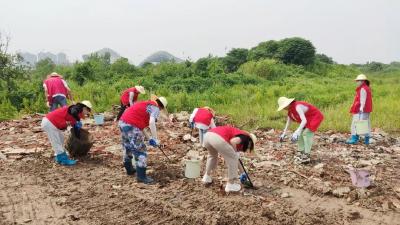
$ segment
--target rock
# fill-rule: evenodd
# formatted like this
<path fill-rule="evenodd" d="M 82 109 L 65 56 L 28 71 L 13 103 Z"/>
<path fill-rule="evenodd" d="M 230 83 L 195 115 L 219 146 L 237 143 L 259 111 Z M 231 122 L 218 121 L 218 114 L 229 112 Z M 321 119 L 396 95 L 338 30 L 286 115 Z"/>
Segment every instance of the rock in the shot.
<path fill-rule="evenodd" d="M 115 117 L 115 115 L 111 112 L 105 112 L 103 113 L 104 115 L 104 121 L 113 121 Z"/>
<path fill-rule="evenodd" d="M 281 165 L 281 163 L 277 161 L 264 161 L 260 162 L 253 164 L 257 167 L 268 167 L 275 166 L 280 167 Z"/>
<path fill-rule="evenodd" d="M 349 193 L 351 191 L 349 187 L 339 187 L 337 188 L 332 192 L 334 196 L 338 197 L 342 197 Z"/>
<path fill-rule="evenodd" d="M 28 223 L 32 222 L 32 219 L 26 219 L 22 222 L 24 223 Z"/>
<path fill-rule="evenodd" d="M 1 151 L 0 154 L 0 160 L 6 160 L 7 159 L 6 155 L 4 155 Z"/>
<path fill-rule="evenodd" d="M 316 165 L 315 164 L 314 169 L 318 170 L 323 169 L 324 165 L 323 163 L 320 163 Z"/>
<path fill-rule="evenodd" d="M 290 196 L 290 194 L 286 192 L 285 192 L 281 194 L 281 197 L 284 198 L 289 198 Z"/>
<path fill-rule="evenodd" d="M 177 113 L 175 114 L 176 118 L 177 121 L 179 122 L 188 121 L 190 116 L 188 112 L 184 111 L 183 111 L 179 113 Z"/>
<path fill-rule="evenodd" d="M 191 140 L 192 136 L 190 134 L 186 134 L 183 136 L 183 140 L 186 141 Z"/>
<path fill-rule="evenodd" d="M 389 202 L 388 201 L 384 201 L 382 205 L 382 210 L 384 211 L 388 211 L 389 209 Z"/>
<path fill-rule="evenodd" d="M 360 213 L 356 211 L 357 212 L 349 212 L 347 216 L 348 219 L 353 220 L 354 220 L 362 218 L 361 214 Z"/>
<path fill-rule="evenodd" d="M 264 217 L 265 217 L 271 220 L 275 220 L 276 218 L 276 216 L 275 211 L 269 208 L 264 208 L 261 213 L 261 216 Z"/>

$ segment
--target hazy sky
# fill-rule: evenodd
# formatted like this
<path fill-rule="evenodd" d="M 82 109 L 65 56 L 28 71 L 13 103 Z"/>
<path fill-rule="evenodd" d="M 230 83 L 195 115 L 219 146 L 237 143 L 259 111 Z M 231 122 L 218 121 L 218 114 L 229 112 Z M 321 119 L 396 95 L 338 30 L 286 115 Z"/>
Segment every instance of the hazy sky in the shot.
<path fill-rule="evenodd" d="M 319 52 L 327 54 L 340 63 L 362 63 L 369 61 L 391 62 L 395 60 L 400 61 L 400 0 L 250 0 L 120 0 L 0 0 L 0 31 L 11 37 L 11 49 L 36 53 L 40 51 L 65 52 L 70 60 L 81 59 L 81 56 L 107 46 L 137 64 L 151 53 L 160 50 L 166 50 L 178 57 L 196 59 L 210 54 L 222 56 L 230 49 L 236 47 L 250 48 L 262 41 L 273 39 L 278 40 L 286 37 L 299 36 L 311 40 Z"/>

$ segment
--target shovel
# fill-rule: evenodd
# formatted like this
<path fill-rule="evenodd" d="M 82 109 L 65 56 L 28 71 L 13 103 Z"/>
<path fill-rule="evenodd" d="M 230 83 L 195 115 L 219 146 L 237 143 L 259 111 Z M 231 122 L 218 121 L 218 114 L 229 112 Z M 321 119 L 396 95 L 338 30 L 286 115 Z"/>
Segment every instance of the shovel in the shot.
<path fill-rule="evenodd" d="M 161 145 L 159 145 L 157 146 L 168 160 L 170 163 L 171 161 L 170 159 L 165 152 L 163 150 Z"/>
<path fill-rule="evenodd" d="M 248 179 L 249 183 L 245 183 L 244 185 L 248 188 L 252 188 L 255 189 L 255 187 L 252 182 L 247 172 L 247 171 L 244 166 L 243 162 L 242 162 L 240 158 L 239 161 Z"/>

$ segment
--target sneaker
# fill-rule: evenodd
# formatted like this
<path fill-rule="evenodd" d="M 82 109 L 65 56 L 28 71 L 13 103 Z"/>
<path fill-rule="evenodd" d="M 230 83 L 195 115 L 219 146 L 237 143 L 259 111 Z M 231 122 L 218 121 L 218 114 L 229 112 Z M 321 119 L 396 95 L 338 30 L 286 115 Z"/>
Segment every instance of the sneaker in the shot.
<path fill-rule="evenodd" d="M 212 177 L 206 174 L 205 173 L 202 179 L 202 182 L 205 184 L 211 184 L 212 182 Z"/>
<path fill-rule="evenodd" d="M 311 161 L 310 156 L 309 154 L 303 154 L 300 159 L 299 162 L 303 164 L 309 163 Z"/>
<path fill-rule="evenodd" d="M 227 185 L 225 187 L 225 192 L 239 192 L 241 189 L 241 185 L 236 183 L 230 184 L 232 183 L 227 183 Z"/>
<path fill-rule="evenodd" d="M 74 160 L 70 159 L 66 153 L 67 152 L 64 152 L 55 156 L 55 162 L 61 165 L 68 166 L 72 166 L 76 164 L 76 160 Z"/>

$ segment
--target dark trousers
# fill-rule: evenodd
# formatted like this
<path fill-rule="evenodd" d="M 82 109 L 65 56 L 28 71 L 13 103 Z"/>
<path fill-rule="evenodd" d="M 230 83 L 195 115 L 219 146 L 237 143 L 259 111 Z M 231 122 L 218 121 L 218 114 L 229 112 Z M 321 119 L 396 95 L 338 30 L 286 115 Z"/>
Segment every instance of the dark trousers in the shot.
<path fill-rule="evenodd" d="M 56 96 L 52 98 L 52 102 L 50 108 L 50 112 L 53 111 L 58 108 L 58 106 L 62 107 L 67 105 L 67 101 L 66 97 L 62 96 Z"/>

